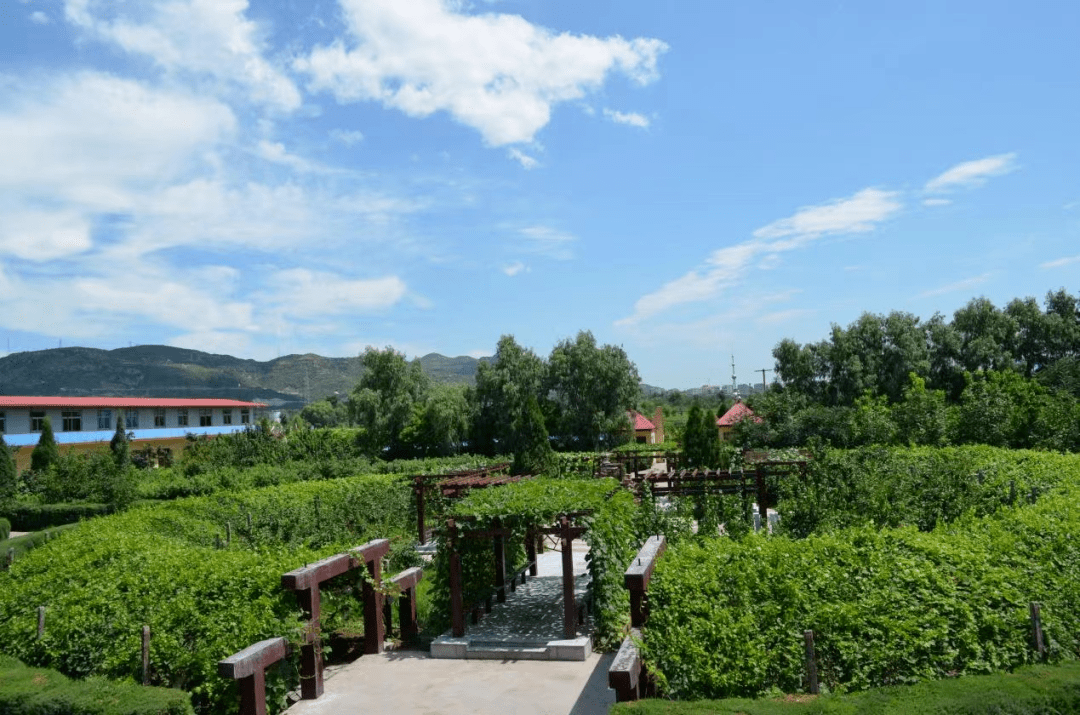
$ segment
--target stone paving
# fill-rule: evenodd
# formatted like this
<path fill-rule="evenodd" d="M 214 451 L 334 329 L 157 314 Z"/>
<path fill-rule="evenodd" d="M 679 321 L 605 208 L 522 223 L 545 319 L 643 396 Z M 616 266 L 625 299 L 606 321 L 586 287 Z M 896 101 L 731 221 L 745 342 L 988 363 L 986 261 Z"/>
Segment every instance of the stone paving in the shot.
<path fill-rule="evenodd" d="M 591 651 L 590 620 L 580 627 L 581 637 L 565 640 L 563 629 L 562 555 L 559 551 L 547 550 L 538 556 L 538 576 L 527 578 L 526 583 L 509 592 L 505 604 L 493 604 L 492 613 L 484 615 L 479 624 L 472 624 L 467 617 L 465 638 L 455 638 L 448 632 L 432 643 L 432 657 L 471 658 L 502 658 L 512 656 L 504 649 L 517 648 L 520 652 L 513 654 L 520 658 L 583 660 Z M 585 557 L 589 548 L 582 539 L 573 541 L 574 551 L 575 597 L 586 594 L 590 578 Z"/>

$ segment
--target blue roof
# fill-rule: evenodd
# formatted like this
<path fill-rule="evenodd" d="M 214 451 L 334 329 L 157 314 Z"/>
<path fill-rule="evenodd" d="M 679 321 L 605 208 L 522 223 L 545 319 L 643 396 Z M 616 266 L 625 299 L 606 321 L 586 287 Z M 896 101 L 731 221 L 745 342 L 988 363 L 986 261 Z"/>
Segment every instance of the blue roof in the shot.
<path fill-rule="evenodd" d="M 200 435 L 215 435 L 228 434 L 242 431 L 251 426 L 240 424 L 202 427 L 166 428 L 139 429 L 129 430 L 129 436 L 133 434 L 132 440 L 145 440 L 183 438 L 189 434 Z M 100 431 L 55 432 L 54 435 L 57 443 L 63 445 L 67 444 L 106 443 L 110 442 L 114 434 L 114 430 L 98 430 Z M 40 433 L 4 434 L 4 443 L 15 447 L 34 446 L 39 442 Z"/>

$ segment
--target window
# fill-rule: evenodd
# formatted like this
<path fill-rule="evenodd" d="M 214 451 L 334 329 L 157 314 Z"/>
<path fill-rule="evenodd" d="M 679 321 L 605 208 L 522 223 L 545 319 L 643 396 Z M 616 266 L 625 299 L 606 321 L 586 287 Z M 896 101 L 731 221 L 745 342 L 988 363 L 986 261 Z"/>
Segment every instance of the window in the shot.
<path fill-rule="evenodd" d="M 184 427 L 188 426 L 188 409 L 178 409 L 177 414 L 177 426 Z"/>
<path fill-rule="evenodd" d="M 3 433 L 5 430 L 5 413 L 2 411 L 0 411 L 0 433 Z"/>
<path fill-rule="evenodd" d="M 62 428 L 64 432 L 75 431 L 81 431 L 81 418 L 82 414 L 81 411 L 62 411 Z"/>
<path fill-rule="evenodd" d="M 166 425 L 165 408 L 156 408 L 154 414 L 154 428 L 164 428 Z"/>
<path fill-rule="evenodd" d="M 99 409 L 97 412 L 97 430 L 106 430 L 115 428 L 115 424 L 112 417 L 112 411 L 109 409 Z"/>
<path fill-rule="evenodd" d="M 200 426 L 212 426 L 212 411 L 209 409 L 200 409 L 199 418 L 200 422 Z"/>
<path fill-rule="evenodd" d="M 222 409 L 222 424 L 227 425 L 231 425 L 232 421 L 233 413 L 231 409 Z"/>
<path fill-rule="evenodd" d="M 31 411 L 30 416 L 31 432 L 40 432 L 43 428 L 45 417 L 46 416 L 44 411 Z"/>
<path fill-rule="evenodd" d="M 240 411 L 240 424 L 250 424 L 250 410 L 247 408 L 242 408 Z M 0 418 L 2 418 L 2 413 L 0 413 Z M 2 425 L 0 425 L 0 430 L 2 430 Z"/>
<path fill-rule="evenodd" d="M 129 430 L 139 428 L 139 411 L 136 409 L 127 409 L 125 416 L 125 428 Z"/>

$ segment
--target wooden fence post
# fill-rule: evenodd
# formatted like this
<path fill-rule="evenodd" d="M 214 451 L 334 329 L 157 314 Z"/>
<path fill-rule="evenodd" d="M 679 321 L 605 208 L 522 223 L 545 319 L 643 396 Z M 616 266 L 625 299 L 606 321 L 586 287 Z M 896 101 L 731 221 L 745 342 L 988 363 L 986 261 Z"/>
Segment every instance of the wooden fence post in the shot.
<path fill-rule="evenodd" d="M 562 543 L 563 590 L 564 610 L 564 637 L 569 639 L 576 637 L 576 610 L 573 567 L 572 536 L 568 517 L 564 515 L 561 519 Z"/>
<path fill-rule="evenodd" d="M 223 660 L 218 662 L 218 675 L 238 681 L 240 696 L 240 706 L 239 711 L 241 715 L 266 715 L 265 679 L 264 672 L 266 668 L 285 657 L 286 649 L 286 639 L 278 637 L 259 642 Z"/>
<path fill-rule="evenodd" d="M 1046 648 L 1044 642 L 1041 620 L 1041 605 L 1033 601 L 1030 605 L 1030 615 L 1032 624 L 1033 644 L 1036 651 L 1040 659 L 1046 658 Z"/>
<path fill-rule="evenodd" d="M 450 589 L 452 633 L 454 637 L 463 637 L 465 632 L 463 598 L 462 589 L 462 570 L 461 557 L 456 548 L 456 526 L 454 520 L 450 519 L 447 522 L 447 536 L 450 553 L 449 585 Z"/>
<path fill-rule="evenodd" d="M 500 604 L 506 602 L 506 559 L 505 540 L 501 534 L 496 534 L 493 538 L 494 561 L 495 573 L 495 584 L 497 600 Z M 495 531 L 500 531 L 502 527 L 501 519 L 495 518 L 492 525 Z"/>
<path fill-rule="evenodd" d="M 144 686 L 149 685 L 149 650 L 151 634 L 151 628 L 147 625 L 142 626 L 142 683 Z"/>
<path fill-rule="evenodd" d="M 813 630 L 806 630 L 804 633 L 806 666 L 808 689 L 810 693 L 816 695 L 820 693 L 814 649 L 813 634 Z"/>
<path fill-rule="evenodd" d="M 6 558 L 7 567 L 10 568 L 15 560 L 15 551 L 13 547 L 9 547 L 7 554 L 7 560 Z"/>

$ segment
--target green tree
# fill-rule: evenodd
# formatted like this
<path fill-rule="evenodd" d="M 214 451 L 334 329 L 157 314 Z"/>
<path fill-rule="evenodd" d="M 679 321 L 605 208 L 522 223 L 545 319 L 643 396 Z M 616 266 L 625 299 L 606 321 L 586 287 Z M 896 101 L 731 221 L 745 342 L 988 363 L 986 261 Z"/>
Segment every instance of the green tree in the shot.
<path fill-rule="evenodd" d="M 10 450 L 4 441 L 2 433 L 0 433 L 0 508 L 7 504 L 11 503 L 15 498 L 17 490 L 17 472 L 15 463 Z"/>
<path fill-rule="evenodd" d="M 51 424 L 51 420 L 45 416 L 40 438 L 31 455 L 31 469 L 36 472 L 44 472 L 54 463 L 58 460 L 60 455 Z"/>
<path fill-rule="evenodd" d="M 524 417 L 529 407 L 529 399 L 540 401 L 547 368 L 543 360 L 531 350 L 519 346 L 511 334 L 500 337 L 492 362 L 482 362 L 478 365 L 475 390 L 471 394 L 474 407 L 474 417 L 470 447 L 472 451 L 488 454 L 514 454 L 522 448 L 515 441 L 516 430 L 512 426 Z"/>
<path fill-rule="evenodd" d="M 113 456 L 114 462 L 119 470 L 124 470 L 131 464 L 130 453 L 130 447 L 128 437 L 125 428 L 125 424 L 123 414 L 118 413 L 115 432 L 110 442 L 110 450 Z"/>
<path fill-rule="evenodd" d="M 947 441 L 948 423 L 948 410 L 944 390 L 927 390 L 925 380 L 914 373 L 910 373 L 908 386 L 901 401 L 892 407 L 893 420 L 897 426 L 899 442 L 912 445 L 943 446 Z"/>
<path fill-rule="evenodd" d="M 348 406 L 334 395 L 330 397 L 310 403 L 301 410 L 300 417 L 308 424 L 316 428 L 346 426 L 349 421 L 349 413 Z"/>
<path fill-rule="evenodd" d="M 543 414 L 535 397 L 530 395 L 526 401 L 525 409 L 512 424 L 512 440 L 517 448 L 513 453 L 512 471 L 516 474 L 541 474 L 549 470 L 553 453 L 548 432 L 544 421 Z"/>
<path fill-rule="evenodd" d="M 406 361 L 405 356 L 390 347 L 380 350 L 368 346 L 362 357 L 364 374 L 350 396 L 350 410 L 354 422 L 365 428 L 361 435 L 363 449 L 372 456 L 388 456 L 392 458 L 406 455 L 409 449 L 401 440 L 402 431 L 412 418 L 414 405 L 424 399 L 430 384 L 429 378 L 423 373 L 419 360 Z"/>
<path fill-rule="evenodd" d="M 896 425 L 893 421 L 887 398 L 883 395 L 879 397 L 875 397 L 868 391 L 855 401 L 851 415 L 852 424 L 851 433 L 853 442 L 858 445 L 868 445 L 872 444 L 889 445 L 895 442 L 897 434 Z"/>
<path fill-rule="evenodd" d="M 626 437 L 626 414 L 638 399 L 640 379 L 636 367 L 622 348 L 610 345 L 598 346 L 592 332 L 580 331 L 574 340 L 563 340 L 555 346 L 549 358 L 546 384 L 548 426 L 564 448 L 588 449 L 599 448 L 602 440 L 609 441 Z"/>
<path fill-rule="evenodd" d="M 458 453 L 467 437 L 470 425 L 470 405 L 466 396 L 467 388 L 463 385 L 433 385 L 423 402 L 414 403 L 410 420 L 402 430 L 401 439 L 403 447 L 417 457 L 446 456 Z"/>

